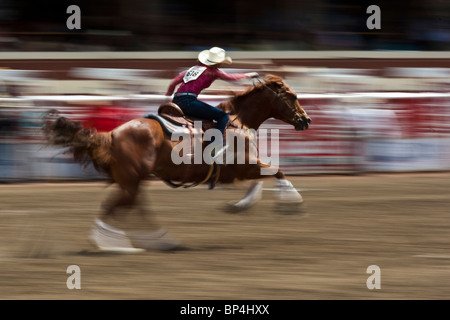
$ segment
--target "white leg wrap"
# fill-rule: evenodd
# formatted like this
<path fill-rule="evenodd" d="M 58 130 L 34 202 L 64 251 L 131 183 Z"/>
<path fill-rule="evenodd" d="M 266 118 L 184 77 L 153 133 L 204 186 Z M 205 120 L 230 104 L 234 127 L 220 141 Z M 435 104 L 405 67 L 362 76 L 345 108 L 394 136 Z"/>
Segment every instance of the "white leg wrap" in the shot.
<path fill-rule="evenodd" d="M 135 248 L 128 237 L 124 231 L 109 225 L 99 219 L 96 219 L 89 238 L 96 247 L 102 251 L 108 251 L 129 253 L 145 251 L 143 250 L 145 249 Z"/>
<path fill-rule="evenodd" d="M 130 231 L 126 233 L 124 231 L 114 227 L 98 219 L 96 219 L 89 238 L 96 247 L 102 251 L 107 251 L 128 253 L 141 252 L 147 250 L 162 250 L 160 251 L 172 250 L 179 247 L 180 243 L 172 239 L 167 232 L 163 229 L 151 232 L 143 231 Z"/>
<path fill-rule="evenodd" d="M 258 201 L 262 198 L 262 189 L 263 181 L 258 181 L 253 183 L 253 184 L 245 196 L 239 201 L 235 204 L 236 206 L 241 207 L 248 207 L 252 205 Z"/>
<path fill-rule="evenodd" d="M 174 240 L 167 232 L 167 231 L 163 229 L 158 230 L 153 232 L 135 231 L 129 232 L 130 238 L 136 247 L 142 248 L 148 250 L 153 250 L 166 251 L 175 249 L 180 246 L 179 241 Z"/>
<path fill-rule="evenodd" d="M 302 202 L 303 202 L 302 196 L 300 194 L 294 187 L 291 182 L 285 179 L 277 179 L 276 181 L 276 185 L 278 189 L 278 193 L 277 195 L 279 199 L 279 200 L 283 201 Z"/>

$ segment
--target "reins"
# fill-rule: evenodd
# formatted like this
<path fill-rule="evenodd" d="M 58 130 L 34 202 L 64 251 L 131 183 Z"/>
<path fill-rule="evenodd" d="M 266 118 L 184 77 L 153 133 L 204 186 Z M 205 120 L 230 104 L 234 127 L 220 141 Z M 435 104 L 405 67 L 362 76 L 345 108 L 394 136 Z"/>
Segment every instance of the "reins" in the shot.
<path fill-rule="evenodd" d="M 261 81 L 260 77 L 255 77 L 257 78 L 253 78 L 255 79 L 264 87 L 268 89 L 274 93 L 278 98 L 281 98 L 281 93 L 277 92 L 268 86 L 262 81 Z M 256 87 L 255 80 L 253 83 L 254 87 Z"/>
<path fill-rule="evenodd" d="M 287 107 L 293 111 L 294 111 L 294 120 L 297 116 L 298 117 L 295 111 L 291 105 L 282 97 L 281 98 L 281 93 L 274 90 L 261 80 L 260 77 L 256 77 L 253 79 L 256 79 L 264 88 L 268 89 L 275 94 L 274 100 L 277 99 L 277 98 L 282 100 Z M 256 89 L 256 85 L 254 80 L 253 84 Z"/>

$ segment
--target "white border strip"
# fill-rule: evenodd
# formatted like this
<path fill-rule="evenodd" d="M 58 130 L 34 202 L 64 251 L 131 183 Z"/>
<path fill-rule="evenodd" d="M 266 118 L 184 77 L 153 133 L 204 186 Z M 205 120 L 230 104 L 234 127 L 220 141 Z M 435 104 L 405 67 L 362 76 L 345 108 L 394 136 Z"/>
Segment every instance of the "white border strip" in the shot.
<path fill-rule="evenodd" d="M 450 51 L 229 51 L 234 60 L 245 59 L 348 59 L 359 58 L 382 59 L 450 59 Z M 73 59 L 77 60 L 94 59 L 162 59 L 166 60 L 175 59 L 197 59 L 198 51 L 160 51 L 138 52 L 104 52 L 100 51 L 98 52 L 0 52 L 0 60 L 28 60 L 51 59 Z"/>

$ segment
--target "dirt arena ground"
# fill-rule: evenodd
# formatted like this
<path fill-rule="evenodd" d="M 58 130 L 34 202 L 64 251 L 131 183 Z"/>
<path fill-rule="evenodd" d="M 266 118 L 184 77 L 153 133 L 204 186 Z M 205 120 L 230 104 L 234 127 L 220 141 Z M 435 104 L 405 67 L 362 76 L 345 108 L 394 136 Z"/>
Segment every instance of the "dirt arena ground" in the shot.
<path fill-rule="evenodd" d="M 318 299 L 450 299 L 450 173 L 419 173 L 414 174 L 372 174 L 356 176 L 319 176 L 289 177 L 305 198 L 305 212 L 297 215 L 280 215 L 276 211 L 272 179 L 265 182 L 263 198 L 252 210 L 241 214 L 229 214 L 222 211 L 223 204 L 231 200 L 237 200 L 245 194 L 249 182 L 208 190 L 204 185 L 191 189 L 172 189 L 160 182 L 149 182 L 144 189 L 150 207 L 158 221 L 183 244 L 183 250 L 172 252 L 150 252 L 124 255 L 98 252 L 90 246 L 87 236 L 104 198 L 113 189 L 104 183 L 0 184 L 0 299 L 146 299 L 150 300 L 251 299 L 299 300 Z M 81 290 L 69 290 L 66 285 L 68 277 L 67 268 L 72 265 L 80 266 Z M 369 290 L 367 268 L 374 265 L 380 268 L 380 289 Z"/>

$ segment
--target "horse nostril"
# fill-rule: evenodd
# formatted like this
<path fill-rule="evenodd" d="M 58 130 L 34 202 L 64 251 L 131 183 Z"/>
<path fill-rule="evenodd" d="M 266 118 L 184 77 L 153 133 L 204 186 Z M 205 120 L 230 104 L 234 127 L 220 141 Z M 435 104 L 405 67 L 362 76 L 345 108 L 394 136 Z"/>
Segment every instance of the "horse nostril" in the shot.
<path fill-rule="evenodd" d="M 307 118 L 307 123 L 310 124 L 311 122 L 311 118 Z"/>

